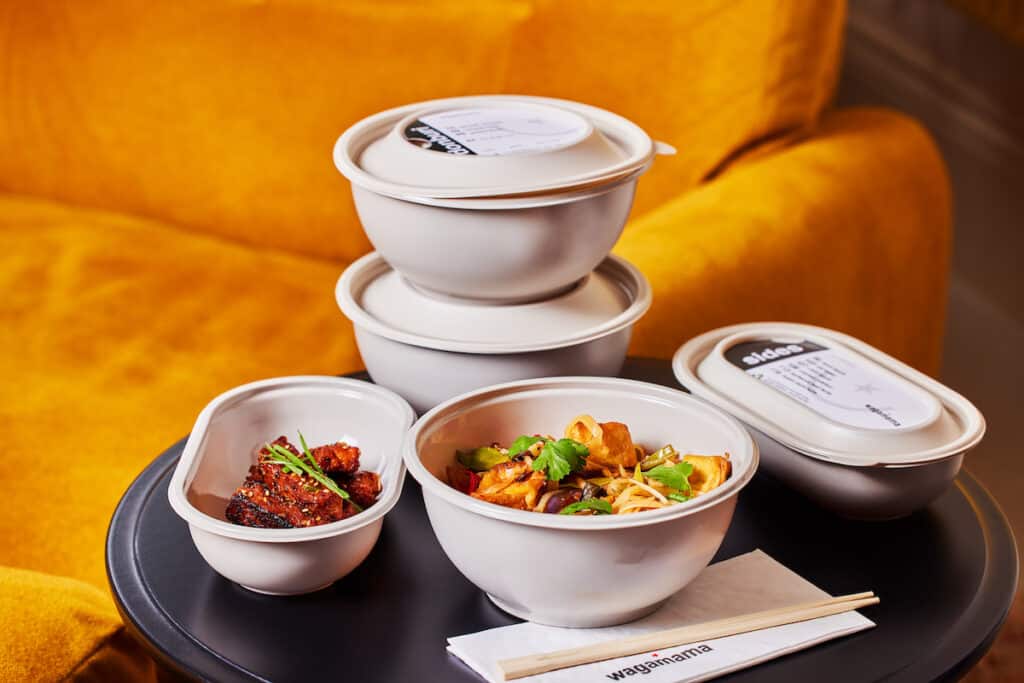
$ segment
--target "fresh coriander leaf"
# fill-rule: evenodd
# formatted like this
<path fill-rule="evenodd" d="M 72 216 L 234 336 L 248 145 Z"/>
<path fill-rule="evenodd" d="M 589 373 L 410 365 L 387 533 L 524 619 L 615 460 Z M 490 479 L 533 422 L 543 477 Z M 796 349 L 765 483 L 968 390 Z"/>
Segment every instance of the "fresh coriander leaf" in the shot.
<path fill-rule="evenodd" d="M 510 457 L 516 455 L 529 449 L 531 446 L 539 441 L 542 441 L 546 443 L 550 441 L 544 437 L 525 435 L 521 435 L 514 440 L 508 449 L 508 454 Z"/>
<path fill-rule="evenodd" d="M 693 470 L 693 466 L 685 461 L 674 465 L 660 465 L 651 469 L 645 473 L 646 477 L 653 479 L 671 488 L 676 489 L 685 493 L 690 490 L 690 485 L 688 479 Z"/>
<path fill-rule="evenodd" d="M 603 499 L 591 499 L 589 500 L 583 500 L 570 504 L 561 510 L 559 514 L 566 515 L 570 515 L 582 510 L 591 510 L 601 514 L 612 514 L 613 510 L 611 504 L 607 501 Z"/>
<path fill-rule="evenodd" d="M 548 480 L 558 482 L 570 473 L 583 468 L 584 460 L 589 454 L 589 449 L 583 444 L 568 438 L 564 438 L 557 441 L 547 440 L 540 454 L 532 463 L 532 469 L 536 471 L 544 471 Z"/>
<path fill-rule="evenodd" d="M 668 493 L 666 497 L 677 502 L 685 502 L 693 498 L 693 496 L 686 495 L 679 493 Z"/>

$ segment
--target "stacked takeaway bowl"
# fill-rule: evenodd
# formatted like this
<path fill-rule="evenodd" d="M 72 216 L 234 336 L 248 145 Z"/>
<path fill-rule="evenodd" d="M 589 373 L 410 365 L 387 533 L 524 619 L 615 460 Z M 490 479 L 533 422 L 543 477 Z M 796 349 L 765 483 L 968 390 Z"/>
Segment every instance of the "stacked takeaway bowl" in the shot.
<path fill-rule="evenodd" d="M 335 166 L 350 180 L 359 218 L 376 251 L 356 261 L 343 273 L 336 287 L 337 304 L 354 325 L 357 343 L 371 378 L 403 395 L 419 412 L 465 391 L 500 382 L 556 375 L 614 375 L 621 369 L 634 323 L 647 311 L 651 301 L 650 285 L 635 267 L 610 253 L 628 218 L 639 176 L 649 168 L 656 154 L 673 151 L 624 118 L 597 108 L 563 100 L 520 96 L 481 96 L 433 100 L 384 111 L 356 123 L 339 138 L 334 149 Z"/>

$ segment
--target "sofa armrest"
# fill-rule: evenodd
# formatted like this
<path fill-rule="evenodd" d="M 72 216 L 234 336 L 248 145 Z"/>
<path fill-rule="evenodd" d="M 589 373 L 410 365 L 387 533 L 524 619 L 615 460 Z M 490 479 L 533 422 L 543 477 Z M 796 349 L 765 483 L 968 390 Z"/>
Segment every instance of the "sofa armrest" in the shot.
<path fill-rule="evenodd" d="M 894 112 L 875 109 L 852 109 L 829 112 L 811 137 L 764 157 L 731 167 L 722 175 L 630 223 L 615 251 L 638 266 L 649 277 L 655 294 L 652 309 L 637 327 L 630 353 L 668 358 L 683 341 L 711 328 L 743 321 L 780 320 L 824 325 L 855 335 L 924 371 L 935 374 L 940 365 L 951 241 L 951 197 L 945 166 L 930 136 L 914 121 Z"/>

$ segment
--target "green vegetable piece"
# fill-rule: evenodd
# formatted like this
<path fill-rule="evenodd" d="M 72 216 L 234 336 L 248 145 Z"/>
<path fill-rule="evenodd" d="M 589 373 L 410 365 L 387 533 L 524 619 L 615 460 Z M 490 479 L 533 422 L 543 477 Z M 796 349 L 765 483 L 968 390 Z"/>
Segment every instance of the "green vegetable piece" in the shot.
<path fill-rule="evenodd" d="M 571 515 L 582 510 L 592 510 L 600 514 L 612 514 L 613 510 L 611 504 L 607 501 L 603 499 L 590 499 L 588 500 L 582 500 L 568 505 L 561 510 L 559 514 L 566 515 Z"/>
<path fill-rule="evenodd" d="M 645 471 L 653 468 L 664 463 L 667 459 L 679 455 L 672 445 L 667 445 L 647 455 L 640 463 L 641 469 Z"/>
<path fill-rule="evenodd" d="M 655 480 L 669 487 L 685 493 L 689 492 L 691 488 L 688 479 L 693 470 L 693 466 L 685 461 L 674 465 L 660 465 L 646 472 L 644 476 Z"/>
<path fill-rule="evenodd" d="M 585 458 L 589 455 L 589 449 L 583 444 L 568 438 L 564 438 L 557 441 L 547 440 L 540 454 L 532 463 L 532 470 L 537 471 L 544 471 L 548 480 L 558 482 L 570 473 L 583 468 Z"/>
<path fill-rule="evenodd" d="M 319 465 L 315 458 L 312 454 L 300 430 L 298 433 L 303 454 L 304 454 L 314 469 L 323 474 L 323 470 Z"/>
<path fill-rule="evenodd" d="M 521 435 L 514 440 L 508 449 L 509 456 L 514 456 L 529 449 L 534 444 L 540 441 L 547 443 L 551 440 L 544 437 L 525 435 Z"/>
<path fill-rule="evenodd" d="M 509 455 L 503 453 L 496 448 L 487 446 L 465 451 L 457 451 L 457 461 L 470 470 L 479 472 L 488 470 L 493 466 L 511 459 Z"/>
<path fill-rule="evenodd" d="M 693 496 L 686 495 L 679 493 L 669 493 L 666 497 L 677 502 L 685 502 L 693 498 Z"/>

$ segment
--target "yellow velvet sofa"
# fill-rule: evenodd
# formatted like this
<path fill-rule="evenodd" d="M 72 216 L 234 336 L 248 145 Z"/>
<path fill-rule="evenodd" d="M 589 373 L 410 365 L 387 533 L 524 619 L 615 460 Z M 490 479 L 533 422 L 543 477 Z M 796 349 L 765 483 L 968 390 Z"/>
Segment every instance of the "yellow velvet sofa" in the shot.
<path fill-rule="evenodd" d="M 844 5 L 839 1 L 710 0 L 627 2 L 548 0 L 342 2 L 325 0 L 99 0 L 0 2 L 0 378 L 0 491 L 0 681 L 147 679 L 154 666 L 125 634 L 106 588 L 103 553 L 106 525 L 122 491 L 156 454 L 186 433 L 205 401 L 231 386 L 268 375 L 351 372 L 361 366 L 350 326 L 335 307 L 331 290 L 343 267 L 370 248 L 354 214 L 347 184 L 331 166 L 331 144 L 347 125 L 374 111 L 416 100 L 470 93 L 513 92 L 578 99 L 619 112 L 680 150 L 644 177 L 630 224 L 616 250 L 646 272 L 654 288 L 654 307 L 636 330 L 632 353 L 666 358 L 685 338 L 712 327 L 751 319 L 785 319 L 826 325 L 855 334 L 930 373 L 938 370 L 950 243 L 950 196 L 943 164 L 927 134 L 911 120 L 890 111 L 829 109 L 840 60 Z"/>

